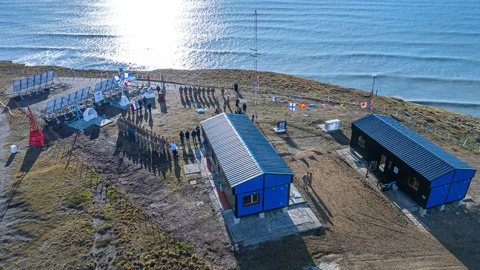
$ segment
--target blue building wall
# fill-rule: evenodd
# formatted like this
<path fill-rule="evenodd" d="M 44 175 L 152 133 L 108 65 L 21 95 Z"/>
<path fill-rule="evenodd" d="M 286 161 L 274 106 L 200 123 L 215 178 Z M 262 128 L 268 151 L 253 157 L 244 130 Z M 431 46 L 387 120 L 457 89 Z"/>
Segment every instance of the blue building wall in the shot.
<path fill-rule="evenodd" d="M 283 185 L 284 184 L 291 183 L 292 177 L 291 175 L 278 175 L 266 174 L 265 177 L 265 183 L 264 187 L 266 188 Z"/>
<path fill-rule="evenodd" d="M 470 179 L 474 177 L 476 171 L 470 170 L 457 170 L 454 177 L 453 182 L 457 182 L 463 180 Z"/>
<path fill-rule="evenodd" d="M 426 206 L 426 208 L 428 208 L 439 205 L 444 204 L 445 202 L 450 188 L 450 184 L 449 184 L 437 187 L 431 189 L 429 197 Z"/>
<path fill-rule="evenodd" d="M 235 204 L 236 212 L 238 217 L 258 213 L 269 210 L 288 206 L 289 192 L 289 187 L 292 177 L 291 175 L 263 175 L 258 177 L 237 186 L 233 188 L 236 199 L 235 200 Z M 247 206 L 243 206 L 243 197 L 250 195 L 260 193 L 260 198 L 259 203 Z"/>
<path fill-rule="evenodd" d="M 447 203 L 450 202 L 463 199 L 466 195 L 467 190 L 469 186 L 471 180 L 469 179 L 467 180 L 463 180 L 458 182 L 452 183 L 446 201 Z"/>
<path fill-rule="evenodd" d="M 252 191 L 263 189 L 263 180 L 264 176 L 262 175 L 258 177 L 253 179 L 234 187 L 234 194 L 239 194 Z"/>
<path fill-rule="evenodd" d="M 454 175 L 455 175 L 455 171 L 453 171 L 443 176 L 438 178 L 431 182 L 430 188 L 438 187 L 439 186 L 452 183 Z"/>
<path fill-rule="evenodd" d="M 288 202 L 288 200 L 289 184 L 285 184 L 283 185 L 264 189 L 264 211 L 273 209 L 287 206 Z"/>
<path fill-rule="evenodd" d="M 238 217 L 256 213 L 262 212 L 263 200 L 264 202 L 263 190 L 258 190 L 260 191 L 249 192 L 241 194 L 236 195 L 237 217 L 238 215 Z M 259 203 L 243 207 L 243 198 L 244 196 L 248 196 L 254 194 L 258 194 L 256 193 L 260 194 Z"/>

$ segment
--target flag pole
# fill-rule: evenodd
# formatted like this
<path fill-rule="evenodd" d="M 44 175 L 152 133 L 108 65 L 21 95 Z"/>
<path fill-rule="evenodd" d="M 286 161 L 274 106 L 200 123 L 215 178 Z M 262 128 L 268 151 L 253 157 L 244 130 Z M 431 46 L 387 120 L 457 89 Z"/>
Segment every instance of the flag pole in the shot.
<path fill-rule="evenodd" d="M 372 89 L 371 91 L 369 101 L 370 104 L 367 105 L 370 107 L 371 113 L 373 113 L 373 97 L 374 89 L 375 81 L 377 77 L 377 75 L 375 74 L 372 75 L 373 81 Z"/>

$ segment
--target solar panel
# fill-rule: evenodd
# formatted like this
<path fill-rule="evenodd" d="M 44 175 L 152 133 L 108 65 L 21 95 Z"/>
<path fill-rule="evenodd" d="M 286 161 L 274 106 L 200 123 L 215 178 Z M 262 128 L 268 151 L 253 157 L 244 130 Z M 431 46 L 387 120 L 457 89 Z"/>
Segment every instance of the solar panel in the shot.
<path fill-rule="evenodd" d="M 76 102 L 83 101 L 89 99 L 89 95 L 90 93 L 91 87 L 87 87 L 87 88 L 82 89 L 75 92 L 56 99 L 48 102 L 47 105 L 46 113 L 48 114 L 52 114 L 56 111 L 60 111 L 67 107 L 74 105 L 75 105 Z"/>
<path fill-rule="evenodd" d="M 100 92 L 98 91 L 104 92 L 112 90 L 119 86 L 116 83 L 114 78 L 112 78 L 98 83 L 95 86 L 95 92 Z"/>
<path fill-rule="evenodd" d="M 13 91 L 15 92 L 19 92 L 23 90 L 27 90 L 28 88 L 33 87 L 39 86 L 43 84 L 52 83 L 55 77 L 56 76 L 55 71 L 51 70 L 41 74 L 38 74 L 19 80 L 13 82 Z"/>

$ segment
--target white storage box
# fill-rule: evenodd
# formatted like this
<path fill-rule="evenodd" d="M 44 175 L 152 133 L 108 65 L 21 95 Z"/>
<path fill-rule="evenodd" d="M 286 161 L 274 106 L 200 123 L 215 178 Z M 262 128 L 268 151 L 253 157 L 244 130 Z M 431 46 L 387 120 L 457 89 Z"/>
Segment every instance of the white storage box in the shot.
<path fill-rule="evenodd" d="M 339 130 L 340 128 L 340 120 L 336 119 L 332 120 L 325 121 L 324 131 L 328 132 L 336 130 Z"/>
<path fill-rule="evenodd" d="M 17 146 L 15 145 L 11 145 L 11 152 L 12 154 L 17 153 Z"/>

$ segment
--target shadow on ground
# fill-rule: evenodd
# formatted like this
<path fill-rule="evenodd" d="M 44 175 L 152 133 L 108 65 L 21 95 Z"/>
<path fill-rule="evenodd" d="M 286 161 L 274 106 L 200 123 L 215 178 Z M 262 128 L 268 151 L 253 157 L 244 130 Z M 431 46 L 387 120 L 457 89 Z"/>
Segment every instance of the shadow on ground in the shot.
<path fill-rule="evenodd" d="M 344 134 L 342 130 L 335 130 L 337 131 L 332 131 L 328 133 L 336 142 L 343 146 L 351 144 L 350 143 L 350 139 Z"/>
<path fill-rule="evenodd" d="M 427 226 L 431 234 L 449 251 L 462 263 L 469 269 L 480 269 L 479 261 L 480 259 L 480 235 L 477 229 L 480 223 L 480 206 L 476 205 L 468 209 L 464 206 L 455 207 L 454 204 L 447 205 L 446 210 L 440 212 L 439 207 L 428 210 L 427 216 L 421 217 L 417 216 L 423 224 Z"/>
<path fill-rule="evenodd" d="M 321 229 L 315 232 L 299 235 L 295 235 L 284 237 L 275 241 L 270 241 L 262 243 L 252 247 L 243 248 L 240 252 L 236 252 L 235 256 L 239 264 L 239 269 L 270 269 L 274 270 L 281 269 L 309 269 L 315 266 L 315 264 L 303 240 L 302 235 L 317 234 L 322 233 Z"/>

